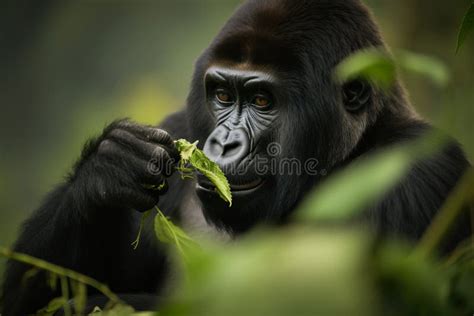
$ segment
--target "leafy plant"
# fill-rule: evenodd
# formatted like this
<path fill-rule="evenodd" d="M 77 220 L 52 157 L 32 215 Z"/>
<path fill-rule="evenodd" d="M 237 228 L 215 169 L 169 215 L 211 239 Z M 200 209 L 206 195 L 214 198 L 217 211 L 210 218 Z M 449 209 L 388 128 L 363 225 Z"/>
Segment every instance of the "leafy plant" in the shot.
<path fill-rule="evenodd" d="M 210 180 L 216 186 L 216 191 L 222 199 L 232 205 L 232 196 L 229 184 L 225 175 L 217 164 L 213 162 L 200 150 L 197 147 L 198 142 L 191 143 L 183 139 L 175 141 L 175 145 L 180 154 L 181 159 L 178 163 L 177 170 L 181 172 L 182 179 L 193 178 L 195 172 L 200 172 Z M 160 209 L 156 206 L 157 215 L 155 216 L 154 225 L 155 235 L 161 242 L 175 245 L 179 253 L 185 258 L 185 250 L 191 248 L 195 248 L 197 245 L 186 233 L 176 226 L 162 213 Z M 143 214 L 140 224 L 137 238 L 131 243 L 135 250 L 139 244 L 144 224 L 152 212 L 151 209 Z M 161 190 L 164 186 L 164 184 L 156 186 L 145 186 L 150 189 Z"/>
<path fill-rule="evenodd" d="M 384 89 L 388 89 L 394 82 L 396 74 L 396 67 L 391 57 L 387 53 L 377 49 L 366 49 L 352 55 L 343 61 L 336 67 L 335 74 L 337 79 L 341 82 L 343 82 L 358 78 L 362 78 L 372 82 Z"/>
<path fill-rule="evenodd" d="M 157 214 L 154 220 L 154 228 L 155 234 L 159 241 L 168 244 L 173 244 L 176 248 L 183 258 L 186 258 L 189 250 L 195 249 L 199 247 L 197 243 L 191 238 L 180 228 L 174 225 L 161 211 L 158 207 L 155 207 Z"/>
<path fill-rule="evenodd" d="M 363 157 L 343 170 L 336 173 L 316 188 L 313 193 L 308 195 L 297 213 L 297 218 L 306 221 L 343 220 L 351 217 L 372 205 L 392 188 L 407 174 L 409 170 L 418 160 L 439 150 L 446 140 L 446 136 L 438 132 L 434 132 L 414 142 L 400 145 L 372 155 L 368 157 Z"/>
<path fill-rule="evenodd" d="M 408 51 L 400 51 L 396 53 L 396 61 L 401 68 L 407 71 L 412 73 L 421 75 L 432 80 L 431 81 L 440 87 L 445 87 L 450 80 L 450 72 L 444 63 L 435 57 L 423 55 Z"/>
<path fill-rule="evenodd" d="M 474 28 L 474 2 L 473 2 L 464 17 L 459 33 L 457 42 L 456 53 L 458 53 L 465 42 L 468 36 L 472 31 Z"/>
<path fill-rule="evenodd" d="M 118 296 L 111 291 L 108 286 L 99 282 L 92 278 L 77 272 L 48 262 L 31 256 L 26 254 L 18 253 L 2 247 L 0 250 L 0 255 L 7 258 L 30 265 L 39 270 L 47 271 L 49 284 L 52 289 L 56 290 L 58 279 L 60 283 L 62 296 L 54 299 L 44 308 L 37 312 L 40 315 L 53 315 L 59 309 L 63 307 L 66 315 L 72 315 L 71 306 L 67 303 L 71 297 L 69 292 L 70 286 L 73 290 L 73 297 L 76 303 L 75 308 L 76 313 L 81 314 L 85 306 L 86 296 L 86 285 L 94 288 L 100 292 L 110 300 L 108 305 L 111 307 L 117 305 L 125 305 Z"/>
<path fill-rule="evenodd" d="M 344 82 L 359 78 L 367 80 L 384 90 L 389 89 L 393 84 L 397 76 L 397 67 L 406 71 L 424 76 L 430 79 L 439 86 L 444 87 L 449 82 L 450 74 L 448 68 L 439 60 L 435 58 L 407 51 L 400 51 L 392 56 L 387 52 L 378 48 L 370 48 L 355 53 L 344 60 L 335 68 L 335 76 L 338 81 Z"/>
<path fill-rule="evenodd" d="M 181 156 L 181 160 L 178 168 L 182 173 L 186 175 L 193 170 L 201 173 L 213 183 L 216 188 L 216 191 L 223 200 L 229 203 L 229 206 L 232 206 L 232 197 L 230 187 L 227 179 L 218 165 L 212 161 L 200 150 L 197 147 L 198 142 L 191 143 L 183 139 L 180 139 L 175 142 L 177 148 Z M 186 167 L 189 163 L 193 169 Z"/>

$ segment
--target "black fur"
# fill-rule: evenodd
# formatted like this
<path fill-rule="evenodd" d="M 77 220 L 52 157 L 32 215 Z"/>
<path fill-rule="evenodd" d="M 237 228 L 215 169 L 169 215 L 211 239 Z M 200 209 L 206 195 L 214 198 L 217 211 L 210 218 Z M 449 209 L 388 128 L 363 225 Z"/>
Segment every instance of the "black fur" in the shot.
<path fill-rule="evenodd" d="M 357 0 L 250 0 L 237 11 L 197 62 L 186 109 L 169 117 L 160 127 L 173 137 L 199 141 L 202 146 L 216 127 L 216 117 L 209 109 L 203 78 L 208 68 L 215 65 L 265 71 L 277 78 L 280 85 L 275 94 L 278 110 L 271 128 L 263 132 L 267 140 L 279 143 L 282 149 L 281 157 L 293 157 L 302 161 L 311 157 L 319 159 L 321 168 L 329 173 L 348 164 L 355 159 L 387 146 L 416 139 L 431 129 L 415 112 L 407 100 L 400 84 L 396 83 L 390 91 L 384 92 L 372 87 L 369 98 L 366 90 L 354 93 L 364 99 L 350 104 L 353 108 L 349 111 L 344 87 L 333 79 L 333 68 L 352 52 L 369 47 L 386 48 L 368 9 Z M 106 283 L 117 293 L 159 293 L 169 272 L 166 256 L 152 236 L 146 234 L 137 250 L 131 249 L 130 242 L 134 239 L 140 214 L 132 209 L 144 210 L 159 202 L 160 207 L 176 220 L 187 222 L 188 213 L 182 213 L 194 198 L 193 183 L 180 181 L 176 174 L 168 178 L 169 192 L 162 196 L 143 188 L 142 183 L 161 183 L 168 175 L 164 170 L 153 175 L 147 174 L 143 164 L 151 146 L 159 147 L 158 158 L 167 161 L 176 155 L 169 143 L 169 136 L 151 128 L 118 121 L 107 128 L 101 137 L 89 143 L 70 177 L 47 197 L 41 206 L 25 223 L 21 234 L 15 245 L 15 250 L 33 255 L 81 272 Z M 379 232 L 414 240 L 420 237 L 469 164 L 459 146 L 453 142 L 438 154 L 417 163 L 408 176 L 379 203 L 367 211 L 367 220 Z M 252 201 L 226 212 L 217 212 L 203 204 L 204 216 L 215 225 L 234 233 L 244 232 L 260 222 L 275 223 L 284 222 L 309 190 L 319 183 L 321 177 L 306 175 L 271 175 L 269 187 Z M 48 288 L 43 273 L 23 282 L 23 276 L 29 267 L 10 260 L 5 275 L 2 300 L 4 315 L 22 315 L 39 309 L 58 294 Z M 470 234 L 469 221 L 464 221 L 445 243 L 443 250 L 451 249 Z"/>

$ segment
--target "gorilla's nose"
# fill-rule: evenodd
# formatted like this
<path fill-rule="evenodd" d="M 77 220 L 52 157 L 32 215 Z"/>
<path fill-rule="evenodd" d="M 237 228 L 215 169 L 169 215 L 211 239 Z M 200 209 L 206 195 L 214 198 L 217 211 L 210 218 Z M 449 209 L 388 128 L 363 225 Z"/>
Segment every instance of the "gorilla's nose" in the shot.
<path fill-rule="evenodd" d="M 207 156 L 222 166 L 237 166 L 249 153 L 250 142 L 246 132 L 241 128 L 230 130 L 223 126 L 221 126 L 214 130 L 208 138 L 204 147 L 204 151 Z"/>

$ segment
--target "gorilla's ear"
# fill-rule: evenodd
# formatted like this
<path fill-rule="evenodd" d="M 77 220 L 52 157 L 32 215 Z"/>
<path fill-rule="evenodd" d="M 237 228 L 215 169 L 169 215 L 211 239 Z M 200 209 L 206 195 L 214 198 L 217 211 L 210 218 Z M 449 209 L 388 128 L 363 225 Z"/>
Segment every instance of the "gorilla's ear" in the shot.
<path fill-rule="evenodd" d="M 371 86 L 367 81 L 360 79 L 355 79 L 344 84 L 342 94 L 343 92 L 343 99 L 344 105 L 347 111 L 351 112 L 355 112 L 360 110 L 366 106 L 370 102 L 372 94 L 372 90 Z"/>

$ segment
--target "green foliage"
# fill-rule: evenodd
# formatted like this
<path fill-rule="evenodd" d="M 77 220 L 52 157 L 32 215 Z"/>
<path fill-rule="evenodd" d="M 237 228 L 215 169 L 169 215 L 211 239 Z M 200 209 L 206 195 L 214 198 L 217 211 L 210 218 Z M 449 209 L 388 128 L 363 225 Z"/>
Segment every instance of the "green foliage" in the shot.
<path fill-rule="evenodd" d="M 69 290 L 71 284 L 73 288 L 74 297 L 79 304 L 76 308 L 76 313 L 80 313 L 85 304 L 86 298 L 86 285 L 96 289 L 104 295 L 110 300 L 109 304 L 112 306 L 119 304 L 123 304 L 119 297 L 110 290 L 108 286 L 99 282 L 92 278 L 77 272 L 31 256 L 26 254 L 14 252 L 6 248 L 0 247 L 0 255 L 7 258 L 32 266 L 37 269 L 42 270 L 48 273 L 48 283 L 52 290 L 56 290 L 58 279 L 60 282 L 62 297 L 53 299 L 45 308 L 40 311 L 43 313 L 53 313 L 58 309 L 64 307 L 65 315 L 72 315 L 71 308 L 67 303 L 70 298 Z M 64 304 L 59 305 L 60 301 Z"/>
<path fill-rule="evenodd" d="M 67 299 L 66 301 L 64 297 L 57 297 L 49 302 L 47 306 L 39 310 L 38 310 L 36 314 L 40 316 L 52 316 L 60 309 L 67 304 Z"/>
<path fill-rule="evenodd" d="M 396 146 L 360 159 L 341 171 L 333 175 L 316 188 L 313 193 L 308 195 L 297 214 L 298 219 L 316 221 L 325 220 L 345 220 L 374 204 L 393 188 L 407 173 L 412 166 L 421 158 L 434 153 L 443 145 L 446 139 L 445 135 L 436 132 L 425 136 L 418 140 L 413 142 Z"/>
<path fill-rule="evenodd" d="M 445 87 L 448 83 L 450 79 L 450 72 L 444 63 L 436 58 L 407 51 L 401 51 L 396 54 L 397 61 L 400 67 L 410 72 L 421 75 L 432 80 L 436 84 L 441 87 Z"/>
<path fill-rule="evenodd" d="M 232 197 L 230 187 L 226 177 L 218 165 L 207 157 L 202 151 L 197 148 L 197 142 L 191 143 L 183 139 L 181 139 L 175 142 L 177 148 L 181 156 L 181 160 L 178 169 L 182 171 L 186 174 L 188 174 L 190 169 L 185 167 L 189 163 L 193 168 L 201 173 L 213 183 L 216 188 L 216 191 L 223 200 L 229 203 L 229 206 L 232 206 Z"/>
<path fill-rule="evenodd" d="M 85 284 L 80 282 L 71 281 L 71 286 L 73 295 L 74 303 L 75 310 L 77 314 L 81 315 L 83 314 L 87 304 L 87 288 Z"/>
<path fill-rule="evenodd" d="M 395 81 L 397 76 L 397 67 L 416 74 L 422 75 L 430 79 L 436 84 L 441 87 L 446 86 L 449 81 L 450 73 L 445 64 L 436 58 L 406 51 L 399 51 L 394 57 L 390 57 L 386 52 L 373 48 L 359 51 L 342 61 L 335 69 L 335 76 L 339 82 L 344 82 L 359 78 L 364 79 L 385 90 L 391 87 Z"/>
<path fill-rule="evenodd" d="M 180 154 L 181 159 L 178 164 L 177 168 L 182 174 L 183 179 L 190 177 L 196 171 L 200 172 L 205 176 L 216 186 L 216 190 L 221 198 L 225 201 L 232 205 L 232 197 L 229 184 L 224 174 L 217 164 L 213 162 L 200 150 L 197 147 L 198 142 L 191 143 L 183 139 L 175 141 L 175 145 Z M 160 209 L 156 206 L 157 215 L 154 220 L 154 228 L 155 234 L 159 241 L 167 244 L 171 244 L 175 246 L 179 254 L 186 259 L 186 253 L 191 249 L 197 249 L 197 244 L 185 232 L 175 225 L 162 213 Z M 145 221 L 150 215 L 152 210 L 144 213 L 141 220 L 138 234 L 136 239 L 131 243 L 135 250 L 138 247 Z M 150 185 L 144 185 L 146 189 L 160 190 L 164 188 L 164 183 L 158 186 Z M 192 168 L 186 167 L 189 163 Z"/>
<path fill-rule="evenodd" d="M 306 199 L 297 215 L 301 220 L 338 220 L 348 218 L 374 203 L 382 196 L 390 190 L 407 172 L 413 159 L 406 148 L 396 148 L 357 162 L 345 170 L 339 173 L 334 175 L 317 188 L 314 193 L 309 195 Z"/>
<path fill-rule="evenodd" d="M 471 246 L 470 258 L 462 261 L 453 266 L 450 287 L 451 288 L 448 299 L 449 305 L 452 306 L 454 312 L 458 315 L 468 315 L 474 311 L 474 252 Z"/>
<path fill-rule="evenodd" d="M 174 245 L 181 256 L 186 260 L 189 251 L 194 249 L 199 248 L 198 244 L 192 239 L 181 229 L 173 224 L 161 211 L 158 207 L 156 207 L 157 215 L 155 216 L 154 225 L 155 234 L 159 241 L 168 244 Z"/>
<path fill-rule="evenodd" d="M 474 2 L 473 2 L 465 15 L 459 32 L 456 50 L 456 53 L 458 53 L 465 42 L 468 36 L 472 31 L 474 28 Z"/>
<path fill-rule="evenodd" d="M 435 260 L 414 256 L 409 248 L 397 244 L 387 244 L 379 247 L 373 261 L 374 272 L 382 303 L 384 307 L 384 315 L 405 315 L 409 316 L 428 315 L 438 316 L 448 315 L 449 306 L 446 299 L 449 279 L 447 274 L 440 271 L 438 264 Z"/>
<path fill-rule="evenodd" d="M 453 191 L 446 201 L 444 205 L 432 222 L 422 239 L 419 243 L 416 250 L 419 256 L 426 256 L 433 253 L 460 214 L 468 203 L 474 203 L 474 168 L 471 167 L 466 173 L 458 185 Z M 471 212 L 472 216 L 474 217 L 474 213 Z"/>
<path fill-rule="evenodd" d="M 380 50 L 374 49 L 367 49 L 356 53 L 346 59 L 337 66 L 335 72 L 336 77 L 340 82 L 344 82 L 358 78 L 362 78 L 372 82 L 381 88 L 388 89 L 394 82 L 396 74 L 396 67 L 392 60 L 388 55 L 388 54 Z"/>
<path fill-rule="evenodd" d="M 378 315 L 376 296 L 366 261 L 371 242 L 367 235 L 356 231 L 325 229 L 318 231 L 305 229 L 301 226 L 279 231 L 267 231 L 252 235 L 236 243 L 208 248 L 201 253 L 190 256 L 186 280 L 171 299 L 170 304 L 159 312 L 163 315 L 191 315 L 195 316 L 240 315 L 256 316 L 267 315 L 279 316 L 288 315 Z"/>
<path fill-rule="evenodd" d="M 140 313 L 135 313 L 135 310 L 130 306 L 122 304 L 117 304 L 116 306 L 103 310 L 97 307 L 95 308 L 93 313 L 90 315 L 105 316 L 124 316 L 139 315 L 143 315 Z"/>

